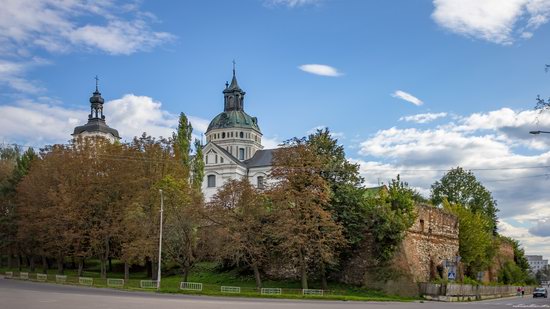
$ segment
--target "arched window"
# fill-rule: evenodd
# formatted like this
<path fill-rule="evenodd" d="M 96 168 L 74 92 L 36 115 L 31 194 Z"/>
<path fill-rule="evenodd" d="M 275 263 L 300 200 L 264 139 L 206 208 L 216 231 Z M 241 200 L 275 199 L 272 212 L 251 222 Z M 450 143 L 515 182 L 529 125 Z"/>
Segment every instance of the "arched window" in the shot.
<path fill-rule="evenodd" d="M 260 189 L 264 189 L 264 177 L 262 176 L 258 176 L 257 179 L 257 188 Z"/>
<path fill-rule="evenodd" d="M 216 176 L 214 175 L 208 175 L 207 180 L 207 186 L 210 187 L 216 187 Z"/>
<path fill-rule="evenodd" d="M 223 140 L 226 136 L 226 134 L 224 131 L 222 134 L 222 138 Z"/>
<path fill-rule="evenodd" d="M 241 130 L 240 134 L 240 138 L 243 138 L 244 136 L 244 134 Z"/>
<path fill-rule="evenodd" d="M 245 153 L 245 149 L 243 148 L 239 148 L 239 160 L 244 160 Z"/>

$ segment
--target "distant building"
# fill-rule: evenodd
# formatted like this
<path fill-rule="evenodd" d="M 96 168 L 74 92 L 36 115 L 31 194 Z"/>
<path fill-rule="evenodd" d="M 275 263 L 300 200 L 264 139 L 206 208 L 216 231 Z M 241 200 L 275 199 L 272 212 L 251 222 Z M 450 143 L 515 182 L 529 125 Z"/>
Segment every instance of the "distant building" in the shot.
<path fill-rule="evenodd" d="M 226 87 L 223 91 L 224 99 L 224 111 L 216 116 L 210 123 L 205 134 L 207 143 L 204 147 L 205 176 L 202 188 L 207 202 L 211 199 L 225 182 L 231 179 L 240 179 L 247 178 L 256 188 L 263 188 L 268 181 L 268 175 L 272 165 L 273 149 L 264 150 L 262 144 L 262 135 L 257 118 L 249 115 L 244 111 L 244 100 L 245 92 L 239 87 L 234 69 L 231 83 L 226 83 Z"/>
<path fill-rule="evenodd" d="M 546 268 L 549 264 L 547 259 L 545 260 L 542 255 L 526 255 L 527 260 L 529 264 L 530 268 L 533 273 L 535 273 L 542 269 Z"/>
<path fill-rule="evenodd" d="M 84 138 L 89 137 L 102 137 L 112 142 L 120 140 L 119 134 L 117 130 L 110 127 L 106 124 L 105 117 L 103 113 L 103 108 L 104 100 L 101 96 L 101 94 L 98 90 L 97 77 L 96 78 L 96 87 L 95 91 L 90 99 L 91 108 L 87 123 L 84 125 L 76 127 L 72 135 L 75 140 L 80 137 Z"/>

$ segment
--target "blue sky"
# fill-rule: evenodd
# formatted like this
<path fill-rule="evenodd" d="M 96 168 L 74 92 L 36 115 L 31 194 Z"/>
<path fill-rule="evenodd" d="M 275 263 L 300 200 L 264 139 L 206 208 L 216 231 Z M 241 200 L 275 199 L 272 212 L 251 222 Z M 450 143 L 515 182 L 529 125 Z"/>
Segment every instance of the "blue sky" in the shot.
<path fill-rule="evenodd" d="M 163 1 L 0 0 L 0 136 L 5 142 L 39 146 L 67 142 L 74 127 L 86 121 L 89 97 L 94 88 L 94 76 L 99 74 L 101 91 L 106 101 L 106 121 L 128 139 L 145 131 L 153 135 L 170 135 L 180 111 L 189 114 L 199 134 L 214 116 L 222 110 L 222 91 L 226 80 L 231 80 L 232 59 L 236 60 L 239 85 L 246 91 L 245 110 L 258 118 L 266 146 L 273 147 L 284 139 L 304 135 L 318 127 L 328 126 L 346 149 L 349 158 L 360 163 L 367 186 L 385 182 L 399 173 L 423 194 L 428 195 L 430 185 L 450 168 L 459 165 L 472 170 L 494 194 L 499 203 L 502 233 L 519 238 L 531 254 L 542 253 L 550 257 L 550 168 L 550 135 L 530 136 L 528 130 L 550 129 L 550 112 L 540 113 L 533 111 L 537 94 L 550 97 L 550 74 L 545 74 L 544 65 L 550 62 L 550 0 L 395 0 L 389 1 L 319 0 Z"/>

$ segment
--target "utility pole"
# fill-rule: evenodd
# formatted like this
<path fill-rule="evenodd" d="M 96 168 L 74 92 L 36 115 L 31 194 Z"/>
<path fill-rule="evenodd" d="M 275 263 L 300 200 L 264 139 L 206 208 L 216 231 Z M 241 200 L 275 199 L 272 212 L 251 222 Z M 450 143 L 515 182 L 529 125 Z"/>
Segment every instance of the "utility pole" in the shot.
<path fill-rule="evenodd" d="M 157 290 L 160 290 L 161 278 L 161 260 L 162 244 L 163 224 L 163 193 L 162 189 L 159 189 L 161 199 L 160 218 L 160 224 L 159 241 L 158 262 L 157 286 Z"/>

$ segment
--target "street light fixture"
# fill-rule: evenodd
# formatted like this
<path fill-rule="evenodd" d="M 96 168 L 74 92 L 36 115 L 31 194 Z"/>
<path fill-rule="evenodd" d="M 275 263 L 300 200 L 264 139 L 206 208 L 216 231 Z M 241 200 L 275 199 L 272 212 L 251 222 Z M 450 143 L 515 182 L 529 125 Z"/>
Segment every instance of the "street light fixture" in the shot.
<path fill-rule="evenodd" d="M 158 262 L 157 284 L 157 290 L 160 290 L 161 278 L 161 261 L 162 243 L 162 239 L 163 227 L 162 229 L 163 223 L 163 193 L 162 189 L 159 189 L 161 199 L 160 218 L 160 224 L 159 241 Z"/>
<path fill-rule="evenodd" d="M 539 130 L 535 131 L 531 131 L 528 133 L 537 135 L 539 134 L 544 133 L 550 134 L 550 131 L 544 131 Z"/>

